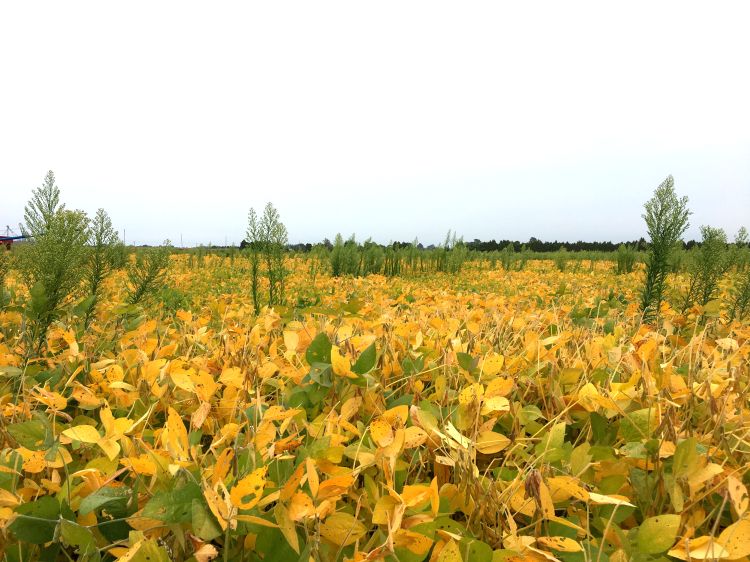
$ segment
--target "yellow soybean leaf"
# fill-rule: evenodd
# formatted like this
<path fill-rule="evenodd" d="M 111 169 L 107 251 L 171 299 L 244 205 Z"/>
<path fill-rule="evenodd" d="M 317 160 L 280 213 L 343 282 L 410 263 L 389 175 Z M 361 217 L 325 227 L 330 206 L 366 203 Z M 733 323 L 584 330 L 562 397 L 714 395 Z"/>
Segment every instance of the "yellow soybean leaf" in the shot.
<path fill-rule="evenodd" d="M 501 371 L 504 364 L 504 355 L 494 354 L 485 359 L 482 365 L 482 375 L 492 377 L 496 375 Z"/>
<path fill-rule="evenodd" d="M 409 409 L 407 405 L 399 405 L 387 410 L 382 414 L 382 418 L 388 422 L 393 426 L 404 426 L 409 416 Z"/>
<path fill-rule="evenodd" d="M 279 528 L 278 524 L 272 522 L 257 516 L 241 514 L 235 516 L 235 520 L 262 526 L 270 528 Z"/>
<path fill-rule="evenodd" d="M 402 500 L 407 507 L 414 507 L 431 500 L 432 496 L 432 488 L 428 485 L 405 485 L 401 494 L 400 495 Z"/>
<path fill-rule="evenodd" d="M 304 463 L 301 463 L 284 483 L 280 491 L 280 498 L 283 502 L 289 500 L 297 491 L 305 475 L 306 467 Z"/>
<path fill-rule="evenodd" d="M 316 497 L 318 492 L 319 486 L 319 477 L 317 471 L 315 461 L 311 458 L 309 456 L 306 460 L 306 468 L 308 484 L 313 497 Z"/>
<path fill-rule="evenodd" d="M 219 387 L 210 373 L 204 370 L 201 370 L 196 374 L 192 372 L 190 378 L 194 385 L 194 391 L 200 400 L 204 402 L 209 402 Z"/>
<path fill-rule="evenodd" d="M 211 480 L 212 484 L 217 484 L 225 479 L 231 468 L 231 462 L 234 457 L 234 450 L 228 447 L 219 454 L 214 465 Z"/>
<path fill-rule="evenodd" d="M 474 403 L 478 403 L 481 399 L 484 393 L 484 387 L 480 384 L 474 383 L 461 390 L 458 397 L 459 404 L 463 406 L 468 406 Z"/>
<path fill-rule="evenodd" d="M 555 510 L 553 501 L 548 487 L 544 482 L 540 482 L 539 487 L 539 499 L 543 517 L 548 519 L 555 516 Z"/>
<path fill-rule="evenodd" d="M 347 491 L 354 482 L 354 478 L 351 474 L 333 477 L 320 483 L 316 497 L 319 501 L 324 499 L 341 495 Z"/>
<path fill-rule="evenodd" d="M 274 507 L 274 517 L 278 525 L 280 530 L 293 550 L 299 555 L 299 539 L 295 527 L 295 523 L 291 518 L 288 510 L 283 504 L 279 503 Z"/>
<path fill-rule="evenodd" d="M 500 396 L 495 396 L 488 398 L 486 396 L 483 402 L 480 413 L 483 415 L 487 415 L 506 412 L 510 411 L 510 405 L 507 398 Z"/>
<path fill-rule="evenodd" d="M 578 391 L 578 400 L 580 405 L 589 412 L 594 412 L 598 410 L 600 397 L 597 388 L 591 383 L 587 383 Z"/>
<path fill-rule="evenodd" d="M 746 556 L 750 556 L 750 520 L 743 519 L 728 526 L 719 536 L 717 540 L 730 554 L 725 557 L 731 560 L 736 560 Z"/>
<path fill-rule="evenodd" d="M 444 546 L 440 551 L 436 562 L 463 562 L 459 547 L 455 540 L 450 539 Z"/>
<path fill-rule="evenodd" d="M 389 525 L 395 517 L 398 509 L 402 514 L 405 506 L 397 499 L 389 495 L 382 495 L 377 501 L 373 508 L 372 521 L 373 524 L 382 525 Z"/>
<path fill-rule="evenodd" d="M 263 449 L 269 445 L 276 437 L 276 426 L 271 422 L 264 419 L 259 425 L 256 431 L 254 442 L 255 447 L 258 449 Z"/>
<path fill-rule="evenodd" d="M 163 440 L 165 448 L 174 456 L 178 458 L 186 458 L 189 450 L 188 434 L 181 417 L 171 406 L 168 410 L 168 415 L 165 429 L 163 435 Z"/>
<path fill-rule="evenodd" d="M 722 350 L 727 351 L 734 351 L 738 350 L 739 346 L 737 340 L 730 338 L 720 338 L 715 340 L 717 344 Z"/>
<path fill-rule="evenodd" d="M 244 387 L 245 381 L 245 376 L 240 368 L 236 367 L 232 367 L 230 368 L 225 368 L 219 378 L 219 382 L 227 386 L 240 389 Z"/>
<path fill-rule="evenodd" d="M 745 486 L 736 476 L 729 476 L 727 479 L 727 487 L 730 498 L 737 514 L 740 517 L 747 511 L 750 501 L 747 488 Z"/>
<path fill-rule="evenodd" d="M 296 351 L 299 343 L 299 337 L 298 333 L 290 330 L 284 330 L 283 335 L 284 343 L 287 350 L 294 352 Z"/>
<path fill-rule="evenodd" d="M 329 516 L 320 526 L 320 532 L 324 538 L 338 546 L 347 546 L 354 543 L 365 535 L 367 530 L 364 524 L 348 513 L 337 512 Z"/>
<path fill-rule="evenodd" d="M 128 457 L 120 460 L 120 464 L 128 468 L 137 474 L 151 476 L 156 474 L 157 467 L 154 461 L 146 454 L 143 454 L 137 457 Z"/>
<path fill-rule="evenodd" d="M 590 491 L 589 496 L 590 501 L 596 504 L 605 505 L 613 505 L 622 506 L 635 507 L 633 504 L 629 502 L 627 498 L 623 496 L 611 495 L 604 495 L 591 492 Z"/>
<path fill-rule="evenodd" d="M 118 457 L 121 450 L 120 446 L 115 440 L 106 438 L 101 438 L 97 443 L 100 448 L 104 451 L 108 458 L 112 461 Z"/>
<path fill-rule="evenodd" d="M 729 553 L 717 540 L 710 536 L 702 536 L 693 539 L 681 541 L 672 549 L 668 551 L 667 555 L 683 560 L 713 560 L 729 557 Z"/>
<path fill-rule="evenodd" d="M 288 511 L 290 518 L 294 521 L 300 521 L 315 514 L 315 508 L 311 499 L 305 492 L 297 492 L 292 497 L 290 502 Z"/>
<path fill-rule="evenodd" d="M 350 376 L 351 372 L 350 363 L 348 359 L 340 353 L 340 350 L 338 346 L 331 346 L 331 363 L 334 374 L 346 377 Z"/>
<path fill-rule="evenodd" d="M 169 373 L 169 376 L 176 387 L 189 392 L 195 392 L 195 387 L 189 371 L 178 369 L 180 370 L 175 370 Z"/>
<path fill-rule="evenodd" d="M 554 502 L 559 502 L 567 500 L 572 497 L 585 501 L 589 499 L 589 494 L 587 490 L 581 486 L 578 480 L 574 477 L 562 475 L 547 478 L 547 483 Z"/>
<path fill-rule="evenodd" d="M 425 443 L 427 439 L 428 435 L 422 428 L 415 426 L 411 426 L 405 429 L 405 439 L 404 448 L 408 449 L 418 447 Z"/>
<path fill-rule="evenodd" d="M 492 431 L 483 431 L 478 434 L 475 445 L 478 452 L 485 454 L 495 454 L 506 448 L 511 442 L 507 437 L 499 433 Z"/>
<path fill-rule="evenodd" d="M 101 438 L 101 436 L 95 427 L 90 425 L 78 425 L 65 430 L 61 433 L 65 436 L 73 440 L 89 444 L 96 444 Z"/>
<path fill-rule="evenodd" d="M 363 401 L 361 397 L 352 397 L 345 401 L 341 408 L 340 419 L 347 421 L 351 419 L 359 410 L 361 406 Z"/>
<path fill-rule="evenodd" d="M 394 545 L 399 548 L 404 548 L 417 555 L 424 556 L 428 553 L 434 541 L 425 535 L 404 529 L 398 529 L 394 536 Z"/>
<path fill-rule="evenodd" d="M 279 367 L 272 361 L 268 361 L 258 369 L 258 373 L 262 379 L 266 379 L 274 376 L 279 371 Z"/>
<path fill-rule="evenodd" d="M 263 494 L 265 483 L 265 476 L 268 468 L 264 466 L 257 469 L 236 483 L 230 492 L 230 500 L 232 504 L 239 509 L 244 510 L 252 509 L 260 500 Z"/>
<path fill-rule="evenodd" d="M 569 538 L 558 536 L 552 537 L 539 537 L 537 540 L 537 544 L 545 548 L 563 552 L 579 552 L 583 550 L 580 544 L 576 541 Z"/>
<path fill-rule="evenodd" d="M 497 396 L 507 396 L 512 391 L 514 384 L 513 378 L 508 377 L 501 377 L 493 379 L 489 382 L 485 391 L 485 399 Z"/>
<path fill-rule="evenodd" d="M 370 431 L 373 441 L 380 447 L 385 447 L 393 443 L 394 435 L 392 427 L 389 423 L 382 419 L 379 418 L 372 421 L 370 425 Z"/>

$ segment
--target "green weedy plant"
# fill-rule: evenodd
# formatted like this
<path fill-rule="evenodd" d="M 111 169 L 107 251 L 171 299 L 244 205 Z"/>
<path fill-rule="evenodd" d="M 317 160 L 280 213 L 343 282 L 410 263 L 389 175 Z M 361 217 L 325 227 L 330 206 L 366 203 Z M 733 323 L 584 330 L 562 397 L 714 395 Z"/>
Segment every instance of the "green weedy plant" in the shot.
<path fill-rule="evenodd" d="M 616 256 L 617 268 L 617 274 L 624 274 L 631 273 L 635 267 L 636 259 L 636 252 L 634 247 L 622 243 L 618 248 Z"/>
<path fill-rule="evenodd" d="M 731 306 L 729 315 L 730 321 L 737 319 L 743 319 L 750 311 L 750 269 L 746 269 L 741 274 L 736 281 L 732 294 Z"/>
<path fill-rule="evenodd" d="M 531 252 L 528 248 L 526 244 L 521 246 L 521 250 L 519 254 L 520 258 L 517 262 L 517 271 L 521 271 L 525 269 L 527 263 L 531 256 Z"/>
<path fill-rule="evenodd" d="M 360 275 L 360 249 L 353 233 L 348 240 L 344 243 L 344 272 L 349 275 L 356 276 Z"/>
<path fill-rule="evenodd" d="M 87 257 L 86 245 L 88 240 L 88 219 L 83 212 L 66 210 L 60 202 L 60 192 L 55 182 L 54 172 L 49 171 L 42 186 L 33 190 L 31 198 L 25 207 L 22 231 L 32 238 L 32 242 L 19 255 L 18 265 L 23 281 L 29 289 L 31 297 L 25 309 L 27 324 L 25 334 L 27 359 L 34 354 L 41 354 L 49 327 L 67 300 L 79 291 L 85 272 Z"/>
<path fill-rule="evenodd" d="M 750 262 L 750 248 L 747 247 L 750 240 L 747 229 L 744 226 L 740 228 L 735 236 L 734 243 L 732 249 L 732 262 L 737 272 L 740 273 L 745 270 Z"/>
<path fill-rule="evenodd" d="M 91 316 L 94 312 L 100 295 L 102 282 L 112 272 L 116 264 L 119 241 L 119 237 L 114 229 L 110 218 L 104 209 L 99 208 L 91 224 L 89 242 L 89 254 L 86 278 L 90 302 L 87 307 L 84 324 L 88 326 Z"/>
<path fill-rule="evenodd" d="M 246 241 L 249 245 L 247 250 L 250 268 L 251 284 L 251 291 L 256 315 L 260 310 L 259 295 L 259 286 L 261 255 L 263 248 L 262 229 L 255 211 L 252 207 L 248 214 L 248 225 L 246 233 Z"/>
<path fill-rule="evenodd" d="M 401 275 L 402 271 L 402 262 L 399 250 L 392 244 L 391 244 L 386 247 L 384 252 L 383 271 L 386 276 L 392 277 Z"/>
<path fill-rule="evenodd" d="M 718 296 L 719 282 L 732 265 L 732 256 L 727 245 L 727 237 L 723 229 L 706 226 L 701 226 L 702 244 L 694 250 L 691 261 L 688 266 L 689 276 L 689 286 L 682 307 L 682 314 L 694 303 L 704 306 Z"/>
<path fill-rule="evenodd" d="M 47 330 L 68 299 L 79 293 L 82 281 L 86 275 L 88 231 L 88 219 L 82 211 L 57 210 L 45 223 L 47 229 L 43 232 L 37 231 L 33 236 L 33 243 L 20 255 L 19 266 L 23 278 L 29 289 L 31 298 L 26 308 L 26 317 L 28 321 L 27 342 L 27 359 L 34 351 L 38 356 L 42 352 Z"/>
<path fill-rule="evenodd" d="M 562 245 L 556 253 L 554 259 L 556 267 L 558 271 L 562 272 L 566 271 L 568 259 L 567 254 L 567 249 Z"/>
<path fill-rule="evenodd" d="M 309 260 L 309 267 L 310 283 L 313 288 L 315 287 L 316 279 L 323 269 L 323 265 L 326 261 L 327 254 L 327 250 L 325 246 L 321 244 L 316 244 L 312 249 L 309 255 L 308 262 Z"/>
<path fill-rule="evenodd" d="M 288 243 L 288 236 L 286 227 L 280 220 L 279 213 L 270 202 L 266 204 L 260 225 L 262 234 L 264 258 L 266 265 L 266 271 L 269 283 L 269 305 L 283 304 L 285 300 L 285 280 L 288 273 L 285 268 L 284 263 L 286 247 Z"/>
<path fill-rule="evenodd" d="M 503 249 L 500 253 L 500 259 L 502 266 L 505 271 L 510 271 L 512 267 L 515 260 L 514 253 L 515 255 L 515 249 L 513 244 L 509 243 Z"/>
<path fill-rule="evenodd" d="M 732 249 L 732 260 L 735 266 L 736 271 L 733 282 L 733 288 L 731 291 L 730 322 L 736 319 L 743 319 L 746 315 L 750 313 L 750 269 L 747 265 L 748 261 L 748 233 L 745 227 L 741 227 L 735 238 L 734 246 Z"/>
<path fill-rule="evenodd" d="M 354 234 L 348 240 L 344 241 L 340 233 L 335 236 L 333 248 L 330 255 L 332 274 L 335 278 L 346 275 L 359 275 L 360 263 L 359 249 Z"/>
<path fill-rule="evenodd" d="M 641 296 L 641 305 L 644 321 L 648 322 L 658 319 L 660 307 L 664 297 L 672 250 L 689 225 L 688 219 L 690 212 L 687 207 L 688 197 L 678 198 L 675 192 L 673 176 L 669 175 L 656 189 L 653 196 L 645 205 L 645 213 L 643 217 L 647 225 L 650 242 L 649 252 L 646 262 L 646 276 Z"/>
<path fill-rule="evenodd" d="M 689 265 L 689 252 L 685 249 L 681 240 L 676 242 L 672 249 L 669 258 L 669 271 L 676 274 L 685 272 Z"/>
<path fill-rule="evenodd" d="M 7 303 L 7 300 L 5 290 L 5 281 L 10 268 L 10 251 L 0 247 L 0 309 L 4 307 Z"/>
<path fill-rule="evenodd" d="M 335 237 L 333 247 L 330 254 L 330 261 L 332 273 L 332 276 L 339 277 L 343 274 L 343 257 L 344 245 L 343 238 L 340 233 L 337 233 Z"/>
<path fill-rule="evenodd" d="M 378 273 L 382 270 L 384 262 L 384 250 L 370 239 L 368 239 L 363 244 L 359 268 L 362 275 L 374 274 Z"/>
<path fill-rule="evenodd" d="M 46 232 L 51 226 L 53 218 L 57 212 L 65 209 L 64 205 L 60 203 L 60 191 L 56 184 L 54 172 L 50 170 L 45 177 L 42 186 L 32 191 L 32 196 L 25 208 L 24 213 L 24 223 L 22 226 L 22 232 L 27 235 L 33 237 L 39 236 Z"/>
<path fill-rule="evenodd" d="M 419 248 L 418 250 L 419 242 L 417 237 L 410 243 L 405 252 L 406 259 L 411 275 L 417 272 L 419 261 Z M 382 249 L 376 245 L 381 266 L 382 268 L 383 256 Z M 377 273 L 381 269 L 379 266 L 372 270 Z"/>
<path fill-rule="evenodd" d="M 129 250 L 122 241 L 118 240 L 115 245 L 111 249 L 111 253 L 112 265 L 113 269 L 119 270 L 127 267 L 129 258 Z"/>
<path fill-rule="evenodd" d="M 164 284 L 165 276 L 172 250 L 170 241 L 166 240 L 161 247 L 153 247 L 145 249 L 128 269 L 127 295 L 126 302 L 131 305 L 137 305 L 158 292 Z"/>

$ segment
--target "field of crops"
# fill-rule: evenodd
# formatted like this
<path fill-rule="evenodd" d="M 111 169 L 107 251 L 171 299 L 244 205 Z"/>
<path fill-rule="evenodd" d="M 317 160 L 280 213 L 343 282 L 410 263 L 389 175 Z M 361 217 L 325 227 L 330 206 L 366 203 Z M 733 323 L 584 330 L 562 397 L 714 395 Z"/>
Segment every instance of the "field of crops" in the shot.
<path fill-rule="evenodd" d="M 24 311 L 11 303 L 0 315 L 0 369 L 3 450 L 0 456 L 0 523 L 6 560 L 107 560 L 165 562 L 169 560 L 382 560 L 417 561 L 586 560 L 743 560 L 750 552 L 747 482 L 750 420 L 748 405 L 750 325 L 729 320 L 716 301 L 681 314 L 663 304 L 659 331 L 642 324 L 637 295 L 644 272 L 616 275 L 611 261 L 561 273 L 551 261 L 532 261 L 520 272 L 470 262 L 457 274 L 432 273 L 401 278 L 309 276 L 310 258 L 287 258 L 289 304 L 254 312 L 245 259 L 172 255 L 166 280 L 174 296 L 136 306 L 125 305 L 123 272 L 107 277 L 96 313 L 85 328 L 73 306 L 52 323 L 43 356 L 24 358 Z M 6 284 L 19 302 L 24 289 L 12 273 Z M 673 282 L 677 291 L 687 280 L 677 274 Z"/>

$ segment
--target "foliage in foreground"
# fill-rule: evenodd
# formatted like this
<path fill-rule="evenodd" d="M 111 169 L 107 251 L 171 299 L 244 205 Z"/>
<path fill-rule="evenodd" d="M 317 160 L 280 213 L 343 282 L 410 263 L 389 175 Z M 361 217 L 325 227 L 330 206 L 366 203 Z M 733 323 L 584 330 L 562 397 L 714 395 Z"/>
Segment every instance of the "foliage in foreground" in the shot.
<path fill-rule="evenodd" d="M 659 332 L 640 324 L 639 275 L 614 275 L 611 267 L 586 272 L 558 271 L 552 262 L 533 262 L 523 271 L 479 271 L 473 268 L 415 279 L 317 277 L 316 301 L 308 308 L 266 308 L 256 317 L 246 268 L 208 255 L 205 268 L 196 271 L 174 256 L 164 274 L 190 305 L 172 314 L 155 298 L 124 311 L 122 305 L 133 293 L 125 272 L 107 278 L 88 330 L 73 307 L 53 321 L 44 354 L 24 365 L 24 319 L 14 302 L 0 314 L 0 370 L 3 440 L 0 456 L 0 521 L 5 558 L 11 560 L 304 560 L 496 561 L 501 560 L 741 560 L 750 554 L 747 484 L 749 413 L 747 403 L 750 326 L 728 320 L 729 309 L 697 306 L 684 315 L 664 305 Z M 300 295 L 309 287 L 307 264 L 290 260 L 289 294 Z M 10 293 L 26 298 L 13 272 L 9 279 Z"/>

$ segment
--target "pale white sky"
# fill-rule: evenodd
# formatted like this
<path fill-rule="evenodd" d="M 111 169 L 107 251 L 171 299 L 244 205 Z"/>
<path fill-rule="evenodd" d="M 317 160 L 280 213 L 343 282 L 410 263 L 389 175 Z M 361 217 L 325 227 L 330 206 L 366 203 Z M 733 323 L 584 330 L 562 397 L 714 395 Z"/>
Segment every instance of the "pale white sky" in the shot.
<path fill-rule="evenodd" d="M 92 212 L 103 206 L 129 241 L 152 243 L 168 238 L 188 244 L 242 240 L 248 208 L 274 201 L 294 243 L 356 232 L 359 239 L 441 241 L 449 227 L 469 238 L 629 240 L 645 234 L 641 206 L 667 174 L 674 174 L 678 193 L 688 195 L 694 212 L 688 237 L 697 237 L 700 223 L 724 227 L 731 237 L 741 224 L 750 224 L 750 3 L 746 2 L 308 2 L 53 2 L 0 3 L 0 227 L 19 223 L 32 188 L 53 168 L 67 206 Z"/>

